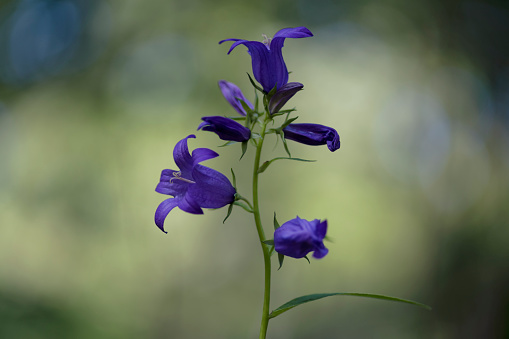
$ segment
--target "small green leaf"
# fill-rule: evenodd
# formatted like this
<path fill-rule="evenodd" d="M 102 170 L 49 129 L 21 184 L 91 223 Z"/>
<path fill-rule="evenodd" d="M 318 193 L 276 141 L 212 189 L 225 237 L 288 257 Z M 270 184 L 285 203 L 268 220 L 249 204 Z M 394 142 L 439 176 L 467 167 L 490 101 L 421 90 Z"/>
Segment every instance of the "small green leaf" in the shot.
<path fill-rule="evenodd" d="M 236 188 L 236 177 L 234 172 L 232 168 L 231 169 L 232 177 L 233 187 Z"/>
<path fill-rule="evenodd" d="M 255 93 L 255 103 L 254 108 L 255 106 L 255 111 L 258 112 L 259 102 L 259 98 L 256 90 L 254 91 Z"/>
<path fill-rule="evenodd" d="M 286 256 L 282 255 L 284 254 L 278 253 L 278 260 L 280 265 L 278 269 L 279 270 L 280 270 L 283 264 L 284 258 Z"/>
<path fill-rule="evenodd" d="M 291 157 L 291 154 L 287 145 L 286 140 L 284 137 L 284 133 L 281 133 L 280 136 L 282 140 L 284 148 L 289 157 Z"/>
<path fill-rule="evenodd" d="M 233 209 L 233 203 L 229 205 L 226 217 L 224 218 L 223 223 L 224 224 L 225 222 L 229 217 Z"/>
<path fill-rule="evenodd" d="M 258 90 L 263 93 L 263 89 L 261 88 L 257 85 L 255 83 L 251 77 L 249 73 L 247 73 L 248 76 L 250 81 L 253 86 L 254 87 Z"/>
<path fill-rule="evenodd" d="M 230 141 L 222 145 L 221 145 L 217 147 L 223 147 L 228 146 L 234 144 L 238 143 L 236 142 L 238 141 Z"/>
<path fill-rule="evenodd" d="M 273 225 L 274 223 L 274 230 L 278 229 L 280 226 L 280 225 L 277 220 L 276 216 L 276 212 L 274 212 Z"/>
<path fill-rule="evenodd" d="M 235 116 L 233 117 L 228 117 L 229 119 L 241 121 L 246 120 L 246 117 L 244 116 Z"/>
<path fill-rule="evenodd" d="M 274 245 L 274 240 L 271 239 L 269 240 L 262 241 L 264 244 L 272 246 Z"/>
<path fill-rule="evenodd" d="M 285 121 L 281 127 L 281 129 L 283 129 L 289 125 L 291 123 L 297 119 L 299 118 L 297 117 L 293 117 L 295 118 L 288 119 Z"/>
<path fill-rule="evenodd" d="M 243 159 L 242 158 L 245 154 L 247 150 L 248 141 L 243 141 L 241 145 L 242 153 L 242 154 L 239 160 Z"/>
<path fill-rule="evenodd" d="M 242 207 L 243 209 L 250 213 L 253 213 L 253 210 L 248 206 L 238 201 L 235 201 L 231 204 L 236 205 Z"/>
<path fill-rule="evenodd" d="M 313 294 L 299 297 L 292 300 L 284 304 L 271 312 L 269 316 L 269 319 L 273 318 L 295 307 L 308 302 L 321 299 L 326 297 L 339 295 L 346 296 L 351 296 L 364 297 L 385 300 L 389 301 L 400 302 L 422 307 L 428 310 L 432 308 L 424 304 L 409 300 L 403 299 L 387 296 L 374 294 L 360 293 L 325 293 L 323 294 Z"/>
<path fill-rule="evenodd" d="M 298 158 L 284 157 L 277 157 L 273 159 L 272 159 L 269 161 L 265 161 L 262 165 L 258 170 L 258 173 L 260 173 L 264 172 L 271 163 L 277 160 L 290 160 L 306 162 L 315 162 L 315 160 L 310 160 Z"/>

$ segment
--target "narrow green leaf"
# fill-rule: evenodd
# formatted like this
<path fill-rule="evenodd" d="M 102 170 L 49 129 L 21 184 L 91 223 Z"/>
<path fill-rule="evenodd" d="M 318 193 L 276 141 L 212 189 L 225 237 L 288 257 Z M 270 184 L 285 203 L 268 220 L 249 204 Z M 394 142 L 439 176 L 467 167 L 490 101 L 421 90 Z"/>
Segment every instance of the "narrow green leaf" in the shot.
<path fill-rule="evenodd" d="M 236 188 L 236 178 L 235 174 L 233 170 L 233 168 L 231 168 L 232 177 L 233 187 Z"/>
<path fill-rule="evenodd" d="M 255 111 L 258 112 L 259 102 L 259 98 L 256 90 L 254 91 L 255 93 L 255 103 L 254 108 L 255 106 Z"/>
<path fill-rule="evenodd" d="M 241 121 L 246 120 L 246 116 L 236 116 L 232 117 L 228 117 L 229 119 Z"/>
<path fill-rule="evenodd" d="M 273 246 L 274 244 L 274 240 L 271 239 L 269 240 L 262 241 L 264 244 Z"/>
<path fill-rule="evenodd" d="M 281 127 L 281 129 L 283 129 L 289 125 L 291 123 L 297 119 L 299 118 L 297 117 L 293 117 L 295 118 L 288 119 L 285 121 Z"/>
<path fill-rule="evenodd" d="M 281 133 L 280 136 L 283 143 L 284 148 L 289 157 L 291 157 L 291 154 L 287 145 L 286 140 L 284 137 L 284 133 Z"/>
<path fill-rule="evenodd" d="M 229 205 L 226 217 L 224 218 L 223 223 L 224 224 L 225 222 L 229 217 L 232 212 L 233 208 L 233 203 Z"/>
<path fill-rule="evenodd" d="M 278 270 L 280 270 L 283 264 L 284 258 L 286 256 L 282 255 L 284 254 L 278 253 L 278 260 L 280 265 L 279 266 Z"/>
<path fill-rule="evenodd" d="M 271 312 L 269 316 L 269 319 L 273 318 L 295 307 L 305 303 L 331 296 L 353 296 L 371 298 L 385 300 L 389 301 L 400 302 L 422 307 L 428 310 L 432 308 L 424 304 L 409 300 L 403 299 L 387 296 L 375 294 L 359 293 L 324 293 L 322 294 L 313 294 L 299 297 L 292 300 L 284 304 Z"/>
<path fill-rule="evenodd" d="M 243 141 L 241 145 L 242 153 L 242 154 L 239 160 L 243 159 L 242 158 L 245 154 L 247 150 L 248 142 L 249 141 Z"/>
<path fill-rule="evenodd" d="M 251 77 L 251 76 L 248 72 L 247 74 L 248 76 L 250 81 L 253 86 L 254 87 L 258 90 L 263 93 L 263 89 L 257 85 L 255 83 Z"/>
<path fill-rule="evenodd" d="M 217 147 L 223 147 L 228 146 L 234 144 L 238 143 L 236 142 L 238 141 L 230 141 L 222 145 L 221 145 Z"/>
<path fill-rule="evenodd" d="M 261 173 L 265 171 L 270 164 L 277 160 L 290 160 L 306 162 L 314 162 L 317 160 L 310 160 L 298 158 L 284 157 L 277 157 L 273 159 L 272 159 L 269 161 L 265 161 L 262 165 L 258 170 L 258 173 Z"/>
<path fill-rule="evenodd" d="M 250 213 L 253 213 L 253 210 L 248 206 L 238 201 L 235 201 L 231 204 L 236 205 L 242 207 L 243 209 Z"/>
<path fill-rule="evenodd" d="M 276 216 L 276 212 L 274 212 L 273 225 L 274 223 L 274 230 L 278 229 L 280 226 L 280 225 L 277 220 Z"/>

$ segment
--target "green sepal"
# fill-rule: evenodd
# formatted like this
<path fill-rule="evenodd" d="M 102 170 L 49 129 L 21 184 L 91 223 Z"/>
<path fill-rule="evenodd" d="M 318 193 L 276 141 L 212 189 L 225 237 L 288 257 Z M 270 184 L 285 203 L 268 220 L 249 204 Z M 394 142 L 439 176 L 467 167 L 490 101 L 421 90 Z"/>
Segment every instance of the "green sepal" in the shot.
<path fill-rule="evenodd" d="M 304 256 L 304 257 L 308 262 L 310 265 L 311 263 L 308 257 L 306 256 L 308 255 Z"/>
<path fill-rule="evenodd" d="M 286 110 L 282 110 L 276 113 L 271 114 L 272 117 L 280 116 L 286 114 L 290 113 L 294 111 L 296 111 L 296 109 L 294 108 Z"/>
<path fill-rule="evenodd" d="M 232 180 L 233 186 L 236 190 L 236 177 L 234 172 L 232 168 L 231 167 Z M 237 195 L 237 194 L 238 193 L 234 194 Z"/>
<path fill-rule="evenodd" d="M 432 310 L 430 306 L 424 304 L 409 300 L 403 299 L 387 296 L 375 294 L 359 293 L 325 293 L 321 294 L 312 294 L 299 297 L 292 300 L 286 303 L 274 310 L 269 314 L 269 320 L 295 307 L 305 303 L 331 296 L 337 296 L 335 295 L 346 296 L 351 296 L 364 297 L 384 300 L 405 303 L 417 306 L 422 307 L 428 310 Z"/>
<path fill-rule="evenodd" d="M 268 94 L 267 92 L 268 99 L 270 102 L 270 98 L 277 92 L 277 82 L 276 84 L 269 92 Z"/>
<path fill-rule="evenodd" d="M 222 145 L 218 146 L 219 147 L 224 147 L 235 144 L 238 142 L 236 141 L 228 141 L 228 142 Z"/>
<path fill-rule="evenodd" d="M 284 137 L 284 133 L 281 133 L 279 134 L 283 143 L 284 148 L 289 157 L 291 158 L 291 154 L 287 145 L 286 140 Z"/>
<path fill-rule="evenodd" d="M 248 76 L 250 81 L 254 88 L 263 93 L 263 89 L 257 85 L 255 83 L 251 77 L 249 73 L 247 73 Z"/>
<path fill-rule="evenodd" d="M 317 160 L 310 160 L 298 158 L 284 157 L 277 157 L 275 158 L 270 160 L 263 163 L 258 170 L 258 173 L 260 173 L 264 172 L 271 163 L 277 160 L 282 160 L 282 159 L 299 161 L 306 162 L 314 162 Z"/>
<path fill-rule="evenodd" d="M 227 117 L 227 118 L 238 121 L 242 121 L 246 119 L 246 116 L 235 116 L 233 117 Z"/>
<path fill-rule="evenodd" d="M 229 217 L 232 212 L 233 208 L 233 203 L 229 205 L 226 217 L 224 218 L 223 223 L 224 224 L 225 222 Z"/>
<path fill-rule="evenodd" d="M 279 253 L 278 254 L 279 267 L 278 270 L 280 270 L 282 266 L 284 261 L 284 257 L 285 257 L 283 254 Z"/>
<path fill-rule="evenodd" d="M 298 119 L 298 116 L 290 119 L 288 119 L 282 124 L 281 129 L 281 130 L 288 126 L 291 123 L 297 119 Z"/>
<path fill-rule="evenodd" d="M 274 240 L 270 239 L 271 240 L 265 240 L 261 242 L 265 244 L 267 245 L 272 246 L 274 245 Z"/>
<path fill-rule="evenodd" d="M 274 230 L 278 229 L 280 226 L 280 225 L 277 220 L 276 216 L 276 212 L 274 212 L 274 216 L 273 220 Z"/>
<path fill-rule="evenodd" d="M 243 141 L 241 145 L 242 153 L 242 154 L 239 160 L 241 160 L 245 154 L 247 150 L 248 142 L 249 141 Z"/>
<path fill-rule="evenodd" d="M 236 205 L 242 207 L 243 209 L 250 213 L 253 213 L 253 210 L 248 206 L 238 201 L 235 201 L 231 204 Z"/>
<path fill-rule="evenodd" d="M 254 91 L 255 93 L 255 103 L 254 108 L 255 106 L 255 111 L 258 112 L 259 102 L 259 98 L 256 90 Z"/>
<path fill-rule="evenodd" d="M 244 109 L 247 113 L 246 115 L 250 114 L 248 113 L 253 113 L 254 111 L 247 105 L 245 101 L 239 98 L 236 98 L 241 104 Z"/>

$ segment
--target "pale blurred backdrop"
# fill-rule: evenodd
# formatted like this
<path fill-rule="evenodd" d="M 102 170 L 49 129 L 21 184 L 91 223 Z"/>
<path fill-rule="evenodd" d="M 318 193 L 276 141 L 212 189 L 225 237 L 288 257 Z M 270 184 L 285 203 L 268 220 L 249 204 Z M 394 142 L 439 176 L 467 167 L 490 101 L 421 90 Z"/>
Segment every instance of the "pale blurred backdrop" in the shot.
<path fill-rule="evenodd" d="M 238 208 L 224 225 L 225 208 L 194 216 L 175 209 L 167 219 L 165 236 L 153 223 L 154 210 L 165 197 L 154 191 L 162 169 L 175 167 L 171 153 L 176 142 L 194 132 L 199 137 L 189 141 L 190 148 L 210 147 L 221 155 L 205 164 L 227 174 L 233 166 L 241 194 L 249 196 L 253 149 L 239 163 L 240 147 L 216 148 L 223 143 L 213 134 L 196 130 L 202 116 L 235 114 L 216 86 L 221 78 L 238 84 L 250 99 L 253 92 L 245 72 L 251 72 L 251 60 L 242 45 L 231 54 L 217 41 L 235 37 L 258 41 L 284 27 L 307 26 L 315 35 L 312 39 L 287 39 L 283 52 L 292 80 L 306 85 L 288 105 L 298 109 L 299 122 L 319 123 L 336 128 L 341 136 L 341 149 L 331 154 L 326 147 L 311 147 L 289 141 L 293 156 L 318 160 L 314 163 L 275 162 L 261 177 L 262 214 L 268 233 L 275 210 L 281 223 L 296 216 L 329 220 L 330 254 L 322 260 L 288 260 L 279 272 L 274 260 L 272 309 L 299 295 L 324 292 L 372 292 L 416 300 L 433 306 L 432 312 L 403 304 L 338 296 L 302 306 L 271 320 L 268 338 L 509 338 L 509 6 L 506 1 L 300 0 L 267 1 L 206 0 L 1 0 L 0 5 L 0 338 L 52 339 L 57 338 L 257 338 L 263 294 L 263 261 L 252 217 Z M 263 158 L 270 158 L 275 139 L 270 137 Z"/>

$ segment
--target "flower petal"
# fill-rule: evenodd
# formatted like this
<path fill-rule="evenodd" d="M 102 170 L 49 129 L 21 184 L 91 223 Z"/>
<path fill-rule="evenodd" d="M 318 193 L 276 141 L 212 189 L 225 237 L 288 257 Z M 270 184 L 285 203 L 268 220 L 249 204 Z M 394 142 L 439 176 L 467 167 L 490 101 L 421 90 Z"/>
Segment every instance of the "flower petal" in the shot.
<path fill-rule="evenodd" d="M 188 194 L 195 201 L 203 208 L 220 208 L 229 204 L 234 201 L 235 190 L 226 176 L 219 172 L 210 168 L 198 164 L 193 171 L 193 178 L 196 182 L 196 184 L 189 187 Z"/>
<path fill-rule="evenodd" d="M 191 184 L 188 188 L 187 192 L 179 202 L 178 207 L 182 210 L 188 213 L 195 214 L 203 214 L 203 210 L 201 209 L 200 205 L 192 196 L 189 192 L 193 189 L 192 188 L 198 186 L 195 184 Z"/>
<path fill-rule="evenodd" d="M 339 134 L 335 129 L 323 125 L 306 123 L 297 123 L 293 124 L 290 124 L 283 129 L 284 135 L 285 138 L 291 140 L 304 144 L 313 146 L 326 144 L 331 152 L 333 152 L 340 148 Z"/>
<path fill-rule="evenodd" d="M 234 84 L 230 82 L 223 80 L 219 80 L 218 84 L 221 91 L 226 100 L 231 104 L 238 113 L 244 116 L 247 114 L 241 103 L 239 99 L 245 102 L 248 107 L 254 110 L 254 107 L 250 101 L 246 99 L 241 90 Z"/>
<path fill-rule="evenodd" d="M 317 219 L 310 221 L 296 217 L 296 218 L 288 221 L 275 230 L 274 235 L 274 247 L 277 252 L 286 256 L 297 258 L 301 258 L 307 255 L 309 252 L 314 251 L 313 257 L 317 258 L 321 258 L 326 255 L 328 251 L 323 244 L 323 237 L 325 236 L 327 221 L 321 222 Z"/>
<path fill-rule="evenodd" d="M 187 174 L 192 171 L 193 161 L 188 149 L 187 139 L 192 138 L 196 138 L 196 135 L 190 135 L 185 138 L 179 141 L 176 145 L 174 149 L 173 154 L 174 160 L 177 165 L 183 174 Z"/>
<path fill-rule="evenodd" d="M 164 223 L 165 219 L 171 210 L 177 206 L 179 201 L 179 199 L 171 198 L 167 199 L 160 203 L 155 213 L 155 223 L 164 233 L 168 233 L 164 230 Z"/>
<path fill-rule="evenodd" d="M 242 142 L 250 139 L 251 133 L 250 129 L 231 119 L 225 117 L 218 116 L 202 117 L 202 119 L 204 122 L 199 125 L 198 130 L 202 129 L 205 131 L 210 131 L 216 133 L 222 140 Z"/>
<path fill-rule="evenodd" d="M 284 28 L 275 33 L 274 38 L 280 38 L 278 37 L 287 38 L 303 38 L 312 37 L 313 35 L 310 30 L 305 27 L 301 26 L 302 27 L 288 28 Z"/>
<path fill-rule="evenodd" d="M 207 148 L 197 148 L 193 150 L 192 154 L 193 166 L 198 164 L 199 163 L 219 156 L 219 154 L 212 150 Z"/>
<path fill-rule="evenodd" d="M 277 113 L 286 103 L 289 100 L 299 91 L 303 89 L 303 84 L 296 82 L 291 82 L 281 87 L 271 98 L 269 104 L 269 110 L 271 114 Z"/>

